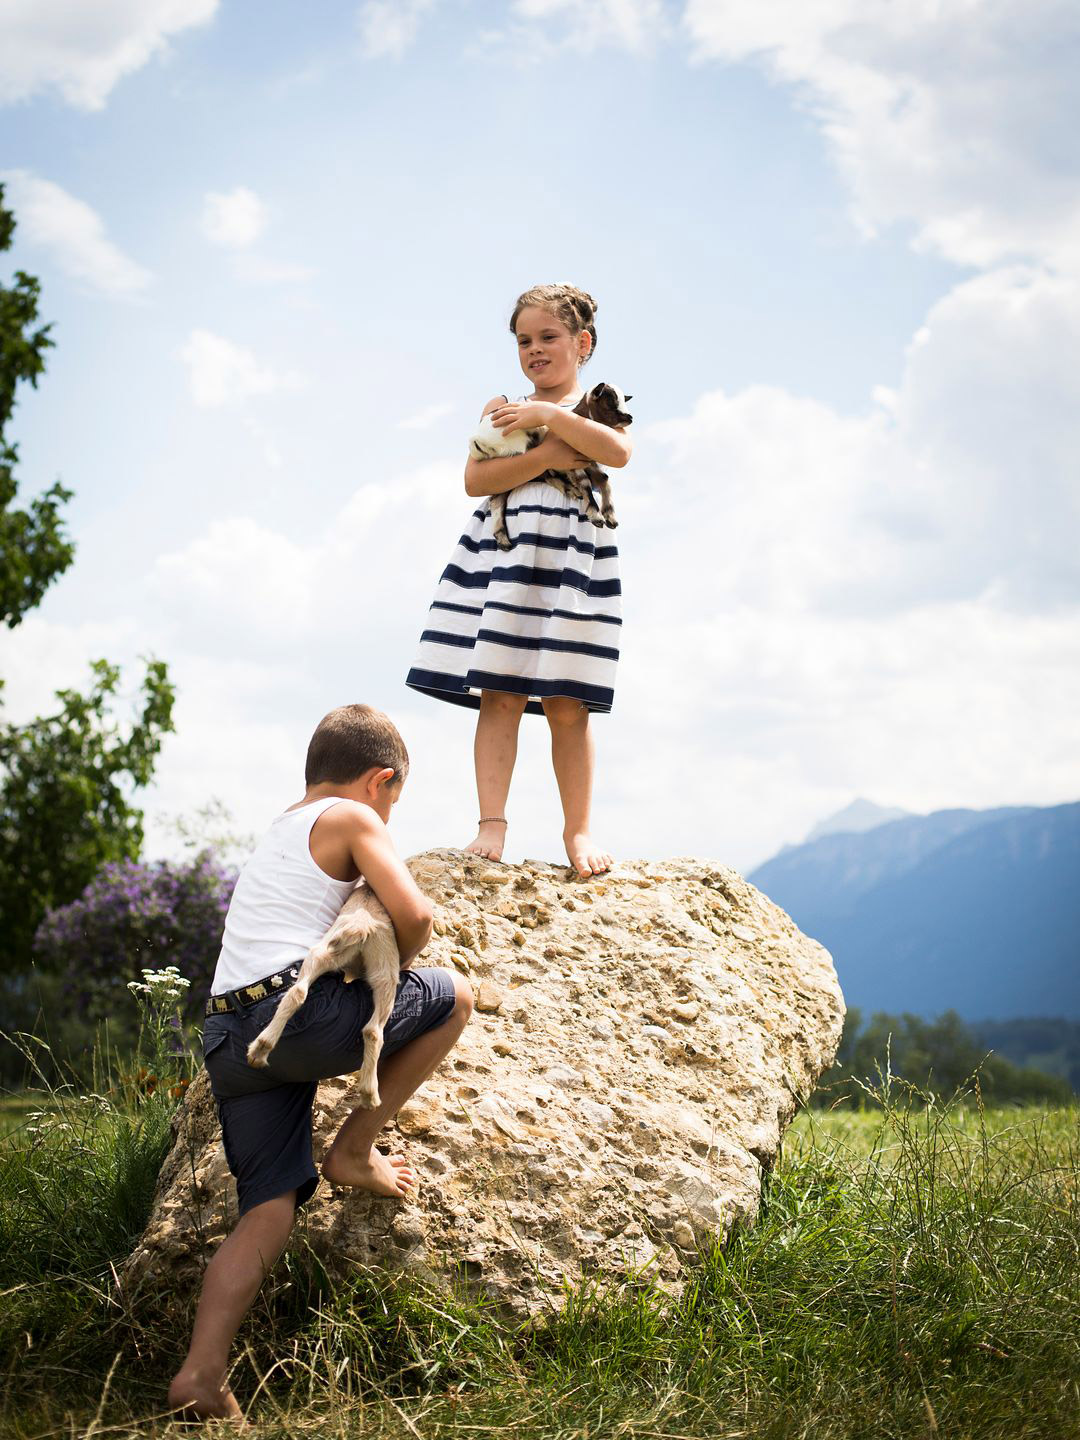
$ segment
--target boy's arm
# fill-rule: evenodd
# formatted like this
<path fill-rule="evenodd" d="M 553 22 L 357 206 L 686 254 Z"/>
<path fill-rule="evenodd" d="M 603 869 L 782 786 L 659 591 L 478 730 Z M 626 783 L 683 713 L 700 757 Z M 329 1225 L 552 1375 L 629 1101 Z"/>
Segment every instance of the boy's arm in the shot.
<path fill-rule="evenodd" d="M 429 942 L 432 932 L 433 908 L 416 884 L 394 847 L 387 828 L 377 814 L 366 805 L 350 806 L 349 848 L 354 864 L 389 913 L 396 935 L 402 968 L 407 968 Z"/>

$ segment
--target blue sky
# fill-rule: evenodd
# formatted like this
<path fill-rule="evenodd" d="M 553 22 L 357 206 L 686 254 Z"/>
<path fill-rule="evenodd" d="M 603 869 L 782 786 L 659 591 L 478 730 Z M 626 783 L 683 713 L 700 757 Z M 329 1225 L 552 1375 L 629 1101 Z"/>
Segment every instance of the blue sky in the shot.
<path fill-rule="evenodd" d="M 414 778 L 396 821 L 403 849 L 465 840 L 472 817 L 469 717 L 402 688 L 433 583 L 469 510 L 459 484 L 464 440 L 484 399 L 519 382 L 506 319 L 516 293 L 541 279 L 571 279 L 599 299 L 599 347 L 590 371 L 634 391 L 636 458 L 618 480 L 627 623 L 615 712 L 599 722 L 598 829 L 620 854 L 698 853 L 746 868 L 858 793 L 917 810 L 1077 798 L 1077 450 L 1080 235 L 1076 21 L 1061 4 L 913 4 L 900 15 L 883 0 L 736 0 L 462 3 L 440 0 L 260 7 L 231 0 L 122 0 L 85 25 L 73 0 L 19 0 L 0 15 L 0 165 L 20 226 L 12 262 L 39 276 L 57 344 L 40 390 L 23 394 L 15 428 L 26 495 L 59 476 L 77 492 L 70 513 L 78 560 L 32 618 L 0 642 L 7 714 L 17 720 L 46 706 L 53 687 L 81 682 L 91 655 L 123 660 L 133 682 L 146 651 L 168 659 L 179 687 L 178 724 L 149 799 L 152 847 L 169 847 L 164 818 L 218 796 L 253 830 L 293 798 L 306 734 L 330 704 L 367 698 L 395 715 L 414 753 Z M 560 826 L 542 727 L 531 728 L 514 789 L 511 852 L 555 857 Z"/>

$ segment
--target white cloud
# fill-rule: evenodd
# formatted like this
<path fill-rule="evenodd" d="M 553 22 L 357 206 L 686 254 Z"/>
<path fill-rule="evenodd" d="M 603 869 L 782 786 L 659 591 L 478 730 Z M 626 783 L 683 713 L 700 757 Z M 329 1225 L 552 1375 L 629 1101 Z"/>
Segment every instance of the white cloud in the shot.
<path fill-rule="evenodd" d="M 412 415 L 398 422 L 398 428 L 410 430 L 427 430 L 441 419 L 452 413 L 454 408 L 450 403 L 440 402 L 423 408 Z"/>
<path fill-rule="evenodd" d="M 534 29 L 532 38 L 542 35 L 551 43 L 570 45 L 588 51 L 607 46 L 638 52 L 646 51 L 667 30 L 663 0 L 596 0 L 584 6 L 579 0 L 514 0 L 511 13 Z"/>
<path fill-rule="evenodd" d="M 808 611 L 887 614 L 919 604 L 984 600 L 999 609 L 1043 610 L 1080 601 L 1080 555 L 1073 540 L 1080 529 L 1080 489 L 1075 482 L 1075 457 L 1080 449 L 1080 374 L 1068 358 L 1080 352 L 1080 283 L 1064 277 L 1010 269 L 963 283 L 934 306 L 911 347 L 900 388 L 861 416 L 842 416 L 825 405 L 760 385 L 730 396 L 718 391 L 701 397 L 690 415 L 655 426 L 651 433 L 669 449 L 669 466 L 647 487 L 637 486 L 643 511 L 633 522 L 670 545 L 688 522 L 724 550 L 720 568 L 703 561 L 683 583 L 692 598 L 798 615 Z"/>
<path fill-rule="evenodd" d="M 48 253 L 63 272 L 102 294 L 117 297 L 133 296 L 146 289 L 153 279 L 150 272 L 126 255 L 107 237 L 104 222 L 94 209 L 56 184 L 24 170 L 8 170 L 0 173 L 7 190 L 7 199 L 16 213 L 20 239 Z"/>
<path fill-rule="evenodd" d="M 239 186 L 228 192 L 208 192 L 204 198 L 201 225 L 203 233 L 212 243 L 230 248 L 243 249 L 253 244 L 264 232 L 268 219 L 267 207 L 257 194 L 247 187 Z"/>
<path fill-rule="evenodd" d="M 187 29 L 208 23 L 216 13 L 219 0 L 110 0 L 106 3 L 89 3 L 85 0 L 6 0 L 0 10 L 0 103 L 17 102 L 39 93 L 57 91 L 68 104 L 87 110 L 102 109 L 113 86 L 124 76 L 138 70 L 154 56 L 167 53 L 169 38 Z"/>
<path fill-rule="evenodd" d="M 307 382 L 304 376 L 294 371 L 278 371 L 263 365 L 251 351 L 223 337 L 202 329 L 195 329 L 180 355 L 187 366 L 191 394 L 195 404 L 203 408 L 215 408 L 235 403 L 258 395 L 303 388 Z"/>
<path fill-rule="evenodd" d="M 816 117 L 852 189 L 856 217 L 868 231 L 900 221 L 914 222 L 918 243 L 963 264 L 985 267 L 1016 259 L 1035 259 L 1066 268 L 1080 268 L 1080 151 L 1073 139 L 1080 130 L 1080 87 L 1076 83 L 1080 28 L 1072 0 L 905 0 L 778 0 L 756 6 L 733 0 L 687 0 L 683 21 L 699 59 L 758 63 L 778 80 L 794 85 Z"/>
<path fill-rule="evenodd" d="M 557 56 L 561 50 L 587 54 L 607 47 L 641 54 L 649 52 L 671 32 L 665 0 L 596 0 L 584 6 L 579 0 L 513 0 L 507 11 L 507 22 L 500 27 L 477 30 L 468 52 L 493 56 L 500 62 L 525 67 Z"/>
<path fill-rule="evenodd" d="M 35 716 L 49 714 L 59 708 L 54 695 L 59 688 L 84 688 L 89 680 L 89 663 L 100 658 L 115 660 L 140 647 L 137 622 L 128 618 L 67 624 L 51 623 L 35 610 L 14 630 L 0 629 L 0 675 L 4 683 L 0 695 L 0 718 L 7 724 L 23 725 Z"/>
<path fill-rule="evenodd" d="M 366 0 L 357 13 L 357 25 L 360 35 L 362 52 L 366 58 L 390 57 L 399 60 L 416 39 L 421 19 L 432 8 L 433 0 Z"/>

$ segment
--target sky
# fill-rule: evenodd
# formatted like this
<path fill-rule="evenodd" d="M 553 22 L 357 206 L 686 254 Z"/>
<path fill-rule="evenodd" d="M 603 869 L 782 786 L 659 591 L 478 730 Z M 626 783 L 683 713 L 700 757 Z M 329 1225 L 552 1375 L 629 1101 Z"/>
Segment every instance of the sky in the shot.
<path fill-rule="evenodd" d="M 586 375 L 633 392 L 635 455 L 615 477 L 625 616 L 614 712 L 597 718 L 596 837 L 622 857 L 698 855 L 748 870 L 859 794 L 913 811 L 1075 801 L 1080 784 L 1080 11 L 1065 0 L 374 0 L 272 6 L 249 0 L 4 0 L 0 7 L 0 178 L 19 227 L 0 279 L 20 267 L 39 277 L 55 344 L 38 390 L 23 388 L 13 427 L 23 501 L 59 478 L 76 493 L 67 513 L 77 561 L 19 628 L 0 634 L 3 717 L 16 723 L 49 709 L 56 688 L 86 684 L 91 658 L 122 662 L 130 702 L 149 654 L 167 660 L 179 700 L 146 807 L 149 855 L 175 850 L 175 820 L 217 798 L 252 833 L 300 796 L 306 739 L 332 705 L 364 699 L 393 715 L 412 753 L 412 774 L 392 824 L 401 851 L 464 843 L 473 835 L 472 715 L 403 686 L 436 581 L 473 506 L 461 487 L 466 438 L 489 396 L 525 390 L 507 321 L 517 293 L 537 282 L 569 280 L 598 299 L 598 347 Z M 543 719 L 524 719 L 507 857 L 559 858 L 561 823 Z"/>

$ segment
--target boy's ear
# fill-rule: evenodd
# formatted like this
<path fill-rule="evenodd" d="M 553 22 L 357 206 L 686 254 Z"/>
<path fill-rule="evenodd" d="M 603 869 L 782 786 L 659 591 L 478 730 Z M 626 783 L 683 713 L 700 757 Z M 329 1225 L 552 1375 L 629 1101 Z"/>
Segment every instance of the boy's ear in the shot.
<path fill-rule="evenodd" d="M 373 802 L 380 791 L 396 774 L 395 770 L 388 768 L 374 768 L 368 772 L 364 782 L 365 792 Z"/>

